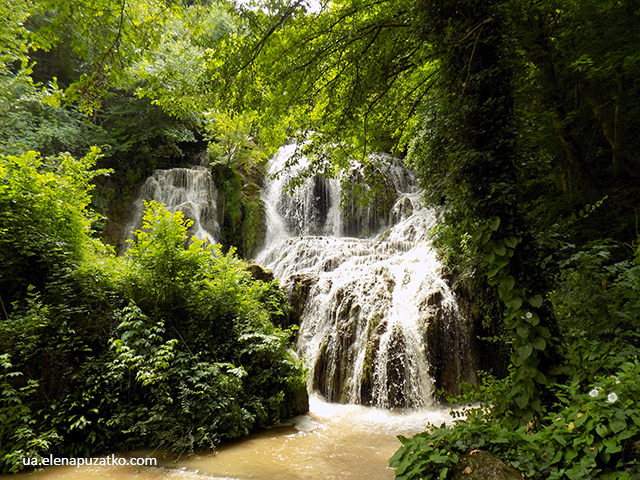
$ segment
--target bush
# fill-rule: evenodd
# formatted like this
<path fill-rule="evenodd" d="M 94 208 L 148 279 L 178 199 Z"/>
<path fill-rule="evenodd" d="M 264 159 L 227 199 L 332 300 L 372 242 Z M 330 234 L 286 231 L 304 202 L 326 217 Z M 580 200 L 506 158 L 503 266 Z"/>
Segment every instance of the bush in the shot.
<path fill-rule="evenodd" d="M 180 212 L 171 215 L 161 204 L 149 203 L 144 226 L 126 257 L 118 257 L 91 236 L 90 181 L 97 173 L 88 171 L 98 153 L 96 149 L 79 161 L 66 154 L 47 160 L 32 152 L 20 157 L 0 157 L 0 218 L 3 232 L 0 241 L 0 284 L 4 299 L 11 300 L 0 321 L 1 378 L 0 420 L 0 472 L 21 470 L 23 458 L 45 455 L 87 456 L 151 445 L 180 454 L 204 448 L 213 448 L 221 438 L 235 438 L 306 410 L 305 370 L 290 349 L 290 333 L 274 327 L 270 319 L 286 311 L 286 297 L 275 282 L 254 281 L 243 262 L 232 251 L 224 256 L 219 247 L 186 237 L 189 225 Z"/>

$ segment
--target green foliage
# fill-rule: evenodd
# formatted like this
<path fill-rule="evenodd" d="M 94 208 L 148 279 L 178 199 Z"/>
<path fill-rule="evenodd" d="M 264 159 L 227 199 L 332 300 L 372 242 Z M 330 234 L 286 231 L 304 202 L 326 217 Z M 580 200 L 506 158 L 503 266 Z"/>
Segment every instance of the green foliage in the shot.
<path fill-rule="evenodd" d="M 98 172 L 88 171 L 98 154 L 97 149 L 80 161 L 66 155 L 45 159 L 32 152 L 22 157 L 2 157 L 1 208 L 3 236 L 1 280 L 4 318 L 0 322 L 0 346 L 3 364 L 0 442 L 1 471 L 21 470 L 23 456 L 57 455 L 86 456 L 149 445 L 181 454 L 214 447 L 221 438 L 233 438 L 270 425 L 306 410 L 305 370 L 290 349 L 290 334 L 273 326 L 270 319 L 284 312 L 286 297 L 275 283 L 254 282 L 244 263 L 232 253 L 223 256 L 219 247 L 186 237 L 189 224 L 179 212 L 172 215 L 159 203 L 148 204 L 143 228 L 125 257 L 115 257 L 91 235 L 90 181 Z M 32 262 L 43 267 L 35 272 Z"/>
<path fill-rule="evenodd" d="M 2 234 L 0 240 L 0 287 L 5 305 L 20 298 L 28 285 L 42 286 L 53 273 L 71 262 L 78 262 L 99 246 L 90 237 L 90 229 L 93 216 L 89 209 L 91 182 L 96 175 L 105 174 L 106 170 L 90 171 L 101 153 L 94 147 L 87 156 L 77 160 L 67 153 L 54 157 L 43 158 L 36 152 L 31 151 L 21 156 L 0 156 L 0 222 Z"/>
<path fill-rule="evenodd" d="M 640 473 L 640 463 L 626 450 L 631 448 L 630 442 L 639 432 L 640 411 L 634 400 L 640 392 L 635 378 L 640 371 L 636 350 L 635 356 L 627 358 L 615 375 L 597 378 L 591 383 L 575 383 L 556 387 L 559 401 L 540 421 L 513 429 L 502 417 L 492 415 L 492 408 L 485 406 L 467 408 L 461 411 L 451 411 L 456 419 L 453 426 L 430 426 L 428 431 L 408 439 L 400 436 L 403 445 L 389 462 L 396 470 L 396 479 L 444 479 L 462 456 L 475 449 L 489 450 L 531 479 L 548 479 L 633 478 Z M 504 392 L 504 384 L 489 381 L 481 390 L 485 401 L 498 401 Z"/>
<path fill-rule="evenodd" d="M 25 40 L 26 32 L 23 23 L 29 15 L 29 11 L 26 5 L 22 2 L 15 0 L 11 0 L 3 3 L 0 7 L 0 16 L 2 24 L 0 31 L 0 79 L 12 71 L 11 67 L 16 63 L 24 64 L 27 60 L 26 54 L 27 48 Z"/>
<path fill-rule="evenodd" d="M 218 208 L 222 209 L 223 215 L 221 242 L 226 248 L 236 248 L 241 254 L 249 255 L 251 251 L 246 247 L 255 248 L 257 241 L 258 230 L 264 219 L 253 193 L 246 190 L 251 189 L 251 184 L 245 185 L 243 174 L 247 177 L 247 169 L 236 170 L 221 162 L 211 164 L 212 177 L 219 191 Z"/>
<path fill-rule="evenodd" d="M 640 326 L 640 321 L 637 301 L 640 297 L 640 269 L 638 265 L 639 252 L 635 252 L 635 258 L 615 262 L 615 256 L 620 257 L 623 251 L 609 240 L 594 242 L 578 250 L 574 247 L 565 249 L 574 253 L 560 263 L 562 267 L 557 288 L 552 293 L 552 299 L 564 330 L 568 332 L 582 331 L 590 337 L 596 339 L 613 339 L 623 331 L 636 332 Z M 637 344 L 635 337 L 629 336 L 626 341 Z M 602 322 L 602 318 L 607 318 L 608 322 Z"/>
<path fill-rule="evenodd" d="M 234 99 L 240 108 L 255 108 L 260 105 L 263 123 L 270 128 L 293 136 L 318 131 L 314 138 L 321 144 L 338 150 L 348 157 L 363 159 L 364 153 L 372 150 L 387 150 L 398 145 L 405 145 L 416 124 L 412 117 L 416 108 L 433 84 L 434 74 L 432 49 L 429 44 L 422 41 L 418 26 L 413 22 L 416 6 L 410 2 L 359 2 L 341 1 L 332 3 L 318 15 L 306 13 L 303 6 L 283 4 L 275 16 L 271 18 L 262 11 L 243 13 L 252 20 L 248 25 L 250 33 L 243 38 L 234 40 L 240 50 L 239 59 L 225 71 L 209 69 L 210 75 L 217 79 L 224 74 L 231 77 L 235 83 L 267 85 L 248 94 L 241 85 Z M 263 23 L 271 27 L 266 35 L 259 29 Z M 253 71 L 258 71 L 260 76 L 256 83 Z"/>
<path fill-rule="evenodd" d="M 184 162 L 185 149 L 197 145 L 196 135 L 191 124 L 170 117 L 157 106 L 151 104 L 147 98 L 140 99 L 131 95 L 130 91 L 113 91 L 104 98 L 102 109 L 96 113 L 100 126 L 94 133 L 93 140 L 102 146 L 104 153 L 102 164 L 114 169 L 113 181 L 115 185 L 113 195 L 120 193 L 129 194 L 132 189 L 140 184 L 157 168 Z"/>
<path fill-rule="evenodd" d="M 91 115 L 101 104 L 102 97 L 106 94 L 108 85 L 118 85 L 126 82 L 127 67 L 143 58 L 150 49 L 160 43 L 171 18 L 182 15 L 178 6 L 168 6 L 162 3 L 141 1 L 115 2 L 108 0 L 101 0 L 88 3 L 81 0 L 62 4 L 45 0 L 34 2 L 31 12 L 29 39 L 31 48 L 48 52 L 64 44 L 82 64 L 79 76 L 65 90 L 65 99 L 70 102 L 77 102 L 81 110 Z"/>
<path fill-rule="evenodd" d="M 209 156 L 212 162 L 223 162 L 229 167 L 236 169 L 244 168 L 247 172 L 250 164 L 265 161 L 268 157 L 266 149 L 257 147 L 252 138 L 256 128 L 256 113 L 252 112 L 239 114 L 231 112 L 219 112 L 214 114 L 209 114 L 207 119 L 206 130 L 211 140 L 208 149 Z"/>
<path fill-rule="evenodd" d="M 225 101 L 211 103 L 211 80 L 206 74 L 207 68 L 217 68 L 224 69 L 225 63 L 229 61 L 226 42 L 238 32 L 237 19 L 221 5 L 214 2 L 209 4 L 195 4 L 179 9 L 174 5 L 174 12 L 158 46 L 147 56 L 132 64 L 130 73 L 135 80 L 136 94 L 149 99 L 169 115 L 193 123 L 204 124 L 206 113 L 220 109 L 220 105 L 228 106 Z"/>
<path fill-rule="evenodd" d="M 612 254 L 616 250 L 610 242 L 602 242 L 574 252 L 564 260 L 559 286 L 551 295 L 565 340 L 564 351 L 565 364 L 560 368 L 567 383 L 548 382 L 556 403 L 547 406 L 535 420 L 515 428 L 511 418 L 522 419 L 522 414 L 505 407 L 504 399 L 514 394 L 514 388 L 523 388 L 519 393 L 531 394 L 524 390 L 526 383 L 513 383 L 513 376 L 521 357 L 529 356 L 538 346 L 534 339 L 526 351 L 514 353 L 511 376 L 499 381 L 486 377 L 481 387 L 459 401 L 464 403 L 483 402 L 481 407 L 468 407 L 452 414 L 459 418 L 453 426 L 437 428 L 431 425 L 430 430 L 411 439 L 402 439 L 403 446 L 390 461 L 398 478 L 444 478 L 461 456 L 477 448 L 489 450 L 530 478 L 578 479 L 587 478 L 633 478 L 640 474 L 640 465 L 633 451 L 633 442 L 637 439 L 639 411 L 634 400 L 638 395 L 636 377 L 640 369 L 638 358 L 638 300 L 640 296 L 637 253 L 633 260 L 613 261 Z M 523 336 L 539 325 L 533 314 L 516 328 L 516 336 Z M 538 303 L 543 299 L 529 299 L 529 303 Z M 519 348 L 524 349 L 527 344 L 520 344 Z"/>
<path fill-rule="evenodd" d="M 38 426 L 28 402 L 29 397 L 33 395 L 38 385 L 36 380 L 30 380 L 24 385 L 15 388 L 16 380 L 24 374 L 12 369 L 9 354 L 0 354 L 0 365 L 3 369 L 2 374 L 0 405 L 0 464 L 4 470 L 14 473 L 23 468 L 23 458 L 36 458 L 41 459 L 57 436 L 54 432 L 39 433 L 37 430 Z"/>
<path fill-rule="evenodd" d="M 243 200 L 244 213 L 243 230 L 243 244 L 245 256 L 250 258 L 261 247 L 266 235 L 265 214 L 264 204 L 261 199 L 253 197 L 245 197 Z"/>

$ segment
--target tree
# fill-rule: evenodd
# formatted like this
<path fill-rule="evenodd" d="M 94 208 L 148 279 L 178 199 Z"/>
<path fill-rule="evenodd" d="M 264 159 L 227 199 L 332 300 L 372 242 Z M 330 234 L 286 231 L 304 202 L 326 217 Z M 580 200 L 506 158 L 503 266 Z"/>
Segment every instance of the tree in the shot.
<path fill-rule="evenodd" d="M 95 217 L 89 207 L 93 179 L 98 175 L 105 174 L 106 170 L 90 170 L 101 153 L 95 148 L 79 161 L 65 153 L 56 157 L 42 158 L 37 152 L 31 151 L 21 156 L 0 156 L 0 178 L 4 181 L 0 187 L 0 222 L 2 234 L 0 241 L 0 290 L 3 295 L 3 302 L 6 309 L 13 301 L 21 299 L 30 284 L 40 288 L 54 275 L 72 263 L 81 261 L 99 245 L 90 237 L 92 221 Z"/>

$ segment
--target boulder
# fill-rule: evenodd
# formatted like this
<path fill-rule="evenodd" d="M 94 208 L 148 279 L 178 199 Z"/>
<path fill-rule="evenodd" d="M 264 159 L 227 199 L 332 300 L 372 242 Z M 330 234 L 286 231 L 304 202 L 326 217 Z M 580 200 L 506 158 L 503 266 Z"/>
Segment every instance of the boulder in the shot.
<path fill-rule="evenodd" d="M 451 480 L 522 480 L 523 476 L 520 472 L 507 465 L 501 460 L 489 452 L 481 450 L 475 450 L 462 457 L 448 478 Z"/>
<path fill-rule="evenodd" d="M 264 268 L 257 264 L 254 263 L 247 265 L 247 269 L 254 279 L 257 280 L 262 281 L 266 283 L 274 280 L 274 274 L 269 270 Z"/>
<path fill-rule="evenodd" d="M 318 280 L 318 274 L 304 273 L 302 274 L 296 274 L 292 276 L 287 280 L 286 287 L 288 293 L 289 301 L 292 309 L 288 317 L 286 326 L 295 325 L 300 325 L 300 320 L 309 296 L 311 290 Z"/>

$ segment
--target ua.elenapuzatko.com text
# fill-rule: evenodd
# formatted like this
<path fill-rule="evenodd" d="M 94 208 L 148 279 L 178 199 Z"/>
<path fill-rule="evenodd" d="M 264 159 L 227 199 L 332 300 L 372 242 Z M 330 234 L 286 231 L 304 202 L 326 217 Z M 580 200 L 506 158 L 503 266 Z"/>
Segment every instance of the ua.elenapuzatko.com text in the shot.
<path fill-rule="evenodd" d="M 157 458 L 141 458 L 133 457 L 129 458 L 117 457 L 114 455 L 104 457 L 86 458 L 74 458 L 55 457 L 51 456 L 36 458 L 23 457 L 22 462 L 24 466 L 38 467 L 49 466 L 74 466 L 78 467 L 85 466 L 157 466 Z"/>

